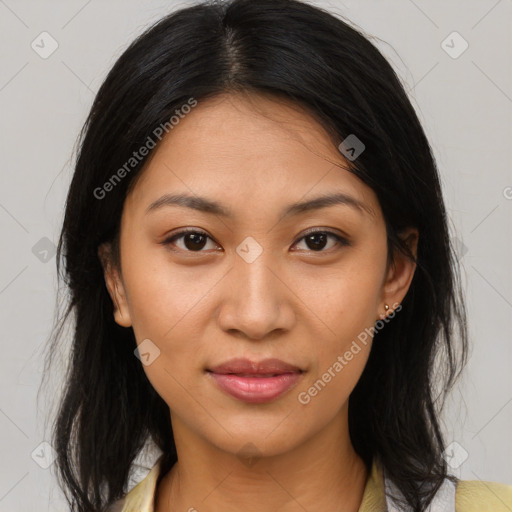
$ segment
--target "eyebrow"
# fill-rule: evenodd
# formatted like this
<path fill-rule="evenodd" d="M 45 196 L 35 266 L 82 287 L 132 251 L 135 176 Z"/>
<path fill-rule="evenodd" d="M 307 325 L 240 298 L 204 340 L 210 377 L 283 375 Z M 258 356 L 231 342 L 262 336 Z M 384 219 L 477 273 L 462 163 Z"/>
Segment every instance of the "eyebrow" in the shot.
<path fill-rule="evenodd" d="M 146 209 L 146 214 L 160 209 L 164 207 L 185 207 L 206 213 L 220 216 L 231 219 L 235 216 L 230 209 L 218 202 L 204 197 L 196 196 L 192 196 L 185 194 L 165 194 L 149 205 Z M 345 193 L 337 192 L 339 193 L 327 194 L 305 201 L 292 204 L 285 207 L 281 213 L 281 217 L 294 216 L 303 213 L 337 205 L 343 205 L 348 206 L 362 214 L 366 213 L 373 217 L 374 213 L 372 209 L 359 200 Z"/>

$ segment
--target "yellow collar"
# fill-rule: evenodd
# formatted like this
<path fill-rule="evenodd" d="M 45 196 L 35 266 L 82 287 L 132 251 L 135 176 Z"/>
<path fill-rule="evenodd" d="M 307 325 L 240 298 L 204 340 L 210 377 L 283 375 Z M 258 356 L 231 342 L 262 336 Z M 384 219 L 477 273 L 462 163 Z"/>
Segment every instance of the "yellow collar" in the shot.
<path fill-rule="evenodd" d="M 160 473 L 160 467 L 162 460 L 162 456 L 160 456 L 152 468 L 143 480 L 136 485 L 126 496 L 123 501 L 124 505 L 120 512 L 154 512 L 154 501 L 158 477 Z M 361 505 L 358 512 L 381 512 L 386 510 L 384 490 L 384 483 L 382 477 L 382 473 L 378 465 L 374 462 L 368 476 L 364 491 Z"/>
<path fill-rule="evenodd" d="M 476 480 L 459 480 L 456 487 L 456 512 L 510 512 L 512 508 L 512 485 Z M 108 510 L 112 512 L 154 512 L 154 500 L 163 454 L 162 454 L 144 479 L 137 484 L 125 497 Z M 386 505 L 385 486 L 382 469 L 374 459 L 365 487 L 361 504 L 357 512 L 383 512 L 387 510 Z"/>

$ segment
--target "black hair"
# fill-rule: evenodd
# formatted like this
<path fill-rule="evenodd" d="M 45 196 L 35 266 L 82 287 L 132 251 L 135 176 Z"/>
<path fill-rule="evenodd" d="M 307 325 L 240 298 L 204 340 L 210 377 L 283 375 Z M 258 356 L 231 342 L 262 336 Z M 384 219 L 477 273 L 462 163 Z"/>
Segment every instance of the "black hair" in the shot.
<path fill-rule="evenodd" d="M 165 454 L 163 468 L 167 470 L 177 461 L 168 406 L 153 388 L 133 350 L 137 347 L 133 331 L 116 325 L 97 250 L 100 244 L 111 242 L 118 262 L 120 220 L 125 197 L 140 175 L 148 156 L 127 169 L 126 161 L 191 98 L 198 102 L 226 93 L 261 94 L 292 101 L 320 121 L 337 145 L 354 133 L 366 147 L 349 169 L 377 194 L 386 224 L 389 257 L 401 250 L 416 262 L 417 268 L 399 314 L 375 335 L 368 362 L 349 400 L 349 425 L 352 444 L 369 469 L 376 458 L 414 512 L 423 512 L 447 475 L 440 415 L 446 397 L 467 361 L 466 315 L 455 252 L 451 242 L 438 171 L 431 148 L 414 109 L 394 69 L 364 33 L 340 17 L 298 0 L 236 0 L 202 3 L 173 12 L 151 26 L 122 53 L 100 87 L 79 138 L 78 155 L 65 206 L 64 219 L 57 250 L 57 274 L 68 288 L 67 303 L 54 328 L 46 362 L 49 370 L 66 322 L 73 315 L 70 359 L 52 433 L 60 484 L 73 511 L 100 511 L 126 493 L 131 465 L 149 440 Z M 419 238 L 416 259 L 398 235 L 409 226 L 418 228 Z M 106 200 L 99 191 L 107 182 L 111 184 Z M 124 166 L 123 179 L 112 181 L 113 175 Z"/>

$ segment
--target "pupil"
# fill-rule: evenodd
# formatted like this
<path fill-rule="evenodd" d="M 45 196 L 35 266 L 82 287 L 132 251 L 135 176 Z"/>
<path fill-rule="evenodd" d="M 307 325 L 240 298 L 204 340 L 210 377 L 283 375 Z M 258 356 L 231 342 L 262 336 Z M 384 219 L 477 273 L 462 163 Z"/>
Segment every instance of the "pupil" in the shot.
<path fill-rule="evenodd" d="M 313 246 L 312 249 L 321 249 L 325 247 L 326 235 L 327 234 L 314 233 L 316 234 L 309 235 L 306 240 L 310 242 L 313 241 Z M 320 244 L 315 243 L 314 240 L 318 238 L 318 237 L 322 238 L 323 244 L 321 241 Z"/>
<path fill-rule="evenodd" d="M 186 246 L 189 250 L 200 249 L 204 246 L 204 239 L 202 245 L 198 239 L 205 238 L 203 234 L 198 234 L 190 233 L 185 236 L 185 244 Z M 187 243 L 188 239 L 192 241 L 192 245 L 189 243 Z M 197 245 L 198 243 L 199 247 Z"/>

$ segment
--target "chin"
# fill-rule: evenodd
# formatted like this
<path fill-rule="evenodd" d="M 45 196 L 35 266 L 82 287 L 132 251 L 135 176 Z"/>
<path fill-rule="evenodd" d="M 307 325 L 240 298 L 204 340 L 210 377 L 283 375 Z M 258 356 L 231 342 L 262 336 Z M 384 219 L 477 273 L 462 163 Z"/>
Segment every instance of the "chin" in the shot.
<path fill-rule="evenodd" d="M 283 420 L 287 415 L 274 415 L 270 421 L 268 416 L 263 418 L 239 417 L 235 419 L 228 418 L 222 423 L 226 430 L 219 428 L 206 434 L 205 439 L 220 450 L 238 456 L 243 463 L 245 459 L 257 459 L 263 457 L 269 457 L 278 456 L 293 450 L 305 441 L 308 437 L 307 431 L 298 431 L 297 424 L 292 421 Z"/>

